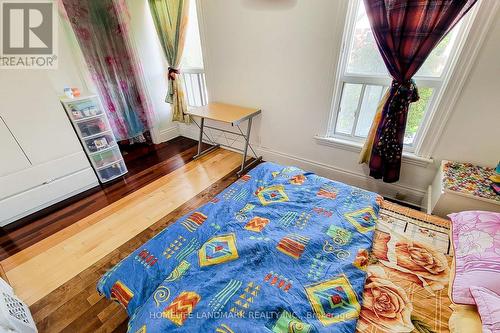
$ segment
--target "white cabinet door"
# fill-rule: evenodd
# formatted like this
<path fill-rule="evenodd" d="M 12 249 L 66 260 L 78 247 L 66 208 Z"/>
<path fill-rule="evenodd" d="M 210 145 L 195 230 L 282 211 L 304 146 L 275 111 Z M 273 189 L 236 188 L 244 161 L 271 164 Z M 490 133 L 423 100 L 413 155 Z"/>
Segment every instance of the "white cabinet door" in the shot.
<path fill-rule="evenodd" d="M 8 84 L 8 88 L 0 89 L 0 114 L 8 125 L 33 165 L 37 165 L 81 151 L 82 149 L 60 102 L 58 93 L 50 83 L 50 75 L 56 75 L 52 70 L 2 70 L 1 75 L 2 87 Z"/>
<path fill-rule="evenodd" d="M 22 170 L 31 166 L 30 162 L 15 139 L 13 135 L 10 131 L 5 122 L 0 115 L 0 177 Z"/>
<path fill-rule="evenodd" d="M 51 76 L 61 75 L 61 70 L 0 70 L 0 115 L 3 120 L 0 126 L 0 227 L 22 217 L 97 185 L 97 179 L 60 102 L 58 92 L 51 83 Z"/>

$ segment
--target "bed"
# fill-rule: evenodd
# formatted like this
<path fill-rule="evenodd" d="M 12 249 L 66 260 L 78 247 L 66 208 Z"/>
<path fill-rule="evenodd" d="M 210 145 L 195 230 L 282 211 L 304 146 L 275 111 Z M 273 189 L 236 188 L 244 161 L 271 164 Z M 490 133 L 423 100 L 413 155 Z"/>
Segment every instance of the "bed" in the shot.
<path fill-rule="evenodd" d="M 377 194 L 326 179 L 294 167 L 285 167 L 271 163 L 263 163 L 231 185 L 205 205 L 186 215 L 151 239 L 106 273 L 97 284 L 98 292 L 123 305 L 129 314 L 129 332 L 218 332 L 227 333 L 250 332 L 379 332 L 442 331 L 447 328 L 447 301 L 446 292 L 449 244 L 445 224 L 427 222 L 409 218 L 395 209 L 380 209 L 383 199 Z"/>

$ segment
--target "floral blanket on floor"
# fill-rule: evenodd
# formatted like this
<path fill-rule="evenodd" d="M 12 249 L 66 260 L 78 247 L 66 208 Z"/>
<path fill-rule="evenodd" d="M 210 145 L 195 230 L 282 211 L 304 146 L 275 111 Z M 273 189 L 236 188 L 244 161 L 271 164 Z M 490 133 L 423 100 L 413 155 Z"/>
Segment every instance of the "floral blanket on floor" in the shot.
<path fill-rule="evenodd" d="M 368 274 L 364 292 L 362 309 L 357 328 L 358 332 L 414 332 L 429 333 L 448 332 L 448 320 L 452 311 L 449 307 L 451 302 L 448 296 L 448 280 L 452 258 L 450 254 L 449 225 L 447 220 L 417 212 L 385 201 L 382 207 L 376 229 L 372 251 L 369 258 Z"/>
<path fill-rule="evenodd" d="M 130 314 L 129 333 L 183 332 L 255 333 L 270 332 L 282 333 L 293 332 L 354 332 L 359 315 L 368 259 L 381 200 L 379 195 L 318 176 L 293 167 L 284 167 L 271 163 L 263 163 L 238 180 L 208 203 L 182 218 L 146 243 L 105 274 L 98 284 L 98 290 L 107 297 L 121 303 Z M 373 288 L 373 300 L 367 300 L 377 308 L 382 300 Z"/>

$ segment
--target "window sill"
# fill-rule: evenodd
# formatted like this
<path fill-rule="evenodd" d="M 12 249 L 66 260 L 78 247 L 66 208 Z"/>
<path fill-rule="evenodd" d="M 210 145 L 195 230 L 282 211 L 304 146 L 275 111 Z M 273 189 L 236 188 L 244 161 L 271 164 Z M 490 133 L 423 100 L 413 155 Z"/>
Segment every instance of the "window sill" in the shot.
<path fill-rule="evenodd" d="M 362 143 L 356 142 L 351 141 L 338 138 L 318 136 L 314 137 L 318 144 L 333 147 L 335 148 L 353 152 L 360 153 L 363 145 Z M 402 163 L 414 165 L 422 167 L 426 167 L 434 162 L 432 159 L 421 157 L 413 153 L 403 152 Z"/>

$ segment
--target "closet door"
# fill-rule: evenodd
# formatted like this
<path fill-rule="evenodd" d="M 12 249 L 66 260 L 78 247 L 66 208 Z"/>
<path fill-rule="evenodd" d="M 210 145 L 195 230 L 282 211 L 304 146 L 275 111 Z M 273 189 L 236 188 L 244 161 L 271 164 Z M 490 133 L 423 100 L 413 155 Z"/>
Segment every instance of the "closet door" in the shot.
<path fill-rule="evenodd" d="M 0 177 L 25 169 L 31 166 L 30 162 L 24 153 L 21 147 L 16 140 L 13 134 L 10 130 L 2 117 L 0 115 L 0 152 L 1 160 L 7 163 L 0 163 Z"/>
<path fill-rule="evenodd" d="M 64 78 L 65 70 L 0 70 L 0 115 L 2 119 L 0 127 L 0 227 L 97 185 L 97 179 L 60 102 L 59 90 L 52 83 L 57 76 Z"/>
<path fill-rule="evenodd" d="M 60 71 L 42 70 L 2 70 L 1 75 L 2 84 L 9 86 L 4 89 L 0 89 L 0 114 L 16 137 L 18 142 L 33 165 L 37 165 L 70 155 L 82 151 L 80 144 L 68 120 L 59 100 L 62 90 L 58 92 L 51 84 L 51 75 L 61 75 Z"/>

